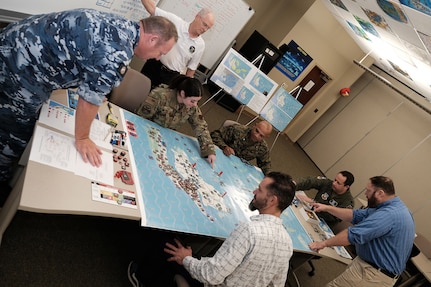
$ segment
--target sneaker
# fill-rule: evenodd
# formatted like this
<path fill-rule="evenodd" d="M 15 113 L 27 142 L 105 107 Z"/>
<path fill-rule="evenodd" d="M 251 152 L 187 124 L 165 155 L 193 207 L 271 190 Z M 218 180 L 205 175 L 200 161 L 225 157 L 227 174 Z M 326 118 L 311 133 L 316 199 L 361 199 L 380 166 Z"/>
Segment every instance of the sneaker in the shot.
<path fill-rule="evenodd" d="M 136 273 L 138 269 L 138 265 L 136 262 L 132 261 L 131 261 L 128 266 L 128 278 L 133 287 L 144 287 L 144 285 L 137 279 L 136 274 Z"/>
<path fill-rule="evenodd" d="M 174 282 L 175 282 L 177 287 L 190 287 L 189 283 L 187 281 L 183 276 L 179 274 L 175 274 L 174 278 Z"/>

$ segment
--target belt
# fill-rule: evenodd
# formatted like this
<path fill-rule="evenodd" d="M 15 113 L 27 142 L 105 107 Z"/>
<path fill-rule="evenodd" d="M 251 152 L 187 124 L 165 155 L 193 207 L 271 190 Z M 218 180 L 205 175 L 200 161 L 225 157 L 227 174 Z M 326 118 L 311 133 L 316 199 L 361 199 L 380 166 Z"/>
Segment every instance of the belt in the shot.
<path fill-rule="evenodd" d="M 161 70 L 162 70 L 169 73 L 174 74 L 180 73 L 179 72 L 169 69 L 168 67 L 162 64 L 161 66 Z"/>
<path fill-rule="evenodd" d="M 387 276 L 394 279 L 398 279 L 400 276 L 399 274 L 395 274 L 388 271 L 384 269 L 379 267 L 375 264 L 364 260 L 367 264 L 371 265 L 371 266 Z"/>

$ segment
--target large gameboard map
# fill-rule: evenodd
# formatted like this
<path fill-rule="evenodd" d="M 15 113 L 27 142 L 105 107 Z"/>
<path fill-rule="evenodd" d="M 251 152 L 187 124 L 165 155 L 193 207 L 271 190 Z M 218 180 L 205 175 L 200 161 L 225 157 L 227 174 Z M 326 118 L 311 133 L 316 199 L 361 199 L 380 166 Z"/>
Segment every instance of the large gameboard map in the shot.
<path fill-rule="evenodd" d="M 199 146 L 196 139 L 162 127 L 127 111 L 122 111 L 125 126 L 128 130 L 130 135 L 129 139 L 133 152 L 133 156 L 136 166 L 135 182 L 139 184 L 137 188 L 142 194 L 138 199 L 142 215 L 142 225 L 145 226 L 224 238 L 228 237 L 238 222 L 248 221 L 250 216 L 258 213 L 249 211 L 248 205 L 253 196 L 253 191 L 258 185 L 264 176 L 260 169 L 233 156 L 227 158 L 218 148 L 216 164 L 213 170 L 206 159 L 200 157 Z M 290 208 L 282 214 L 283 222 L 292 239 L 294 248 L 298 250 L 305 250 L 309 251 L 308 244 L 311 240 Z"/>

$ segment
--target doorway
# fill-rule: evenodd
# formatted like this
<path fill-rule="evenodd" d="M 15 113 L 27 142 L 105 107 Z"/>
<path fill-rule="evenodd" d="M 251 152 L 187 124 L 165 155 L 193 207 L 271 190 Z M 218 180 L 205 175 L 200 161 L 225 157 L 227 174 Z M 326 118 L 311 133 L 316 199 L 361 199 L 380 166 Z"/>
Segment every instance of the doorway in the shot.
<path fill-rule="evenodd" d="M 293 91 L 291 96 L 295 96 L 300 103 L 304 105 L 328 82 L 332 79 L 317 66 L 314 66 L 311 71 L 310 71 Z"/>

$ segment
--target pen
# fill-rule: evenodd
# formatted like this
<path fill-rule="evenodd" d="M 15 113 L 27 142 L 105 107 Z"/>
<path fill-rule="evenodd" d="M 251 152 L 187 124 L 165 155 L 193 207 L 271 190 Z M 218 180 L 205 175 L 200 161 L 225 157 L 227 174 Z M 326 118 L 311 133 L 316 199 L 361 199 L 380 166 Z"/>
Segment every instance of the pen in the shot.
<path fill-rule="evenodd" d="M 118 118 L 114 115 L 112 107 L 109 101 L 107 104 L 109 111 L 108 115 L 107 113 L 106 121 L 108 124 L 114 127 L 116 127 L 118 123 Z"/>

